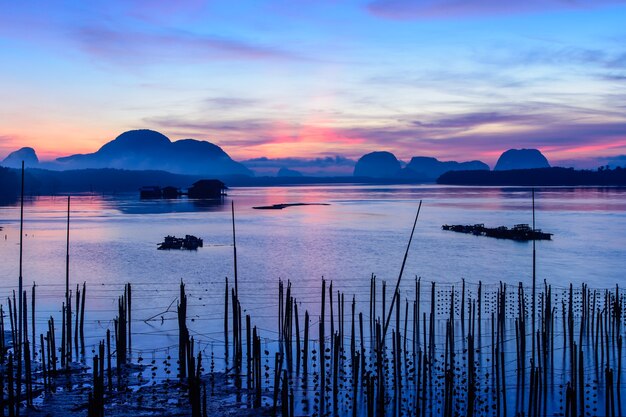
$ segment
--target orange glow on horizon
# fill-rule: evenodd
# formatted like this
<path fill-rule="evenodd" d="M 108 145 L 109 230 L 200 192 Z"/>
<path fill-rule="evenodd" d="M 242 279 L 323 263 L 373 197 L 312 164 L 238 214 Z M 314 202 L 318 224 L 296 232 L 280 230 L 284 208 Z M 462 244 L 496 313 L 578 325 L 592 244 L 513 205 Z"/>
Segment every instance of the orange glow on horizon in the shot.
<path fill-rule="evenodd" d="M 493 166 L 501 154 L 506 149 L 520 146 L 501 144 L 501 148 L 491 150 L 471 147 L 469 143 L 459 148 L 446 147 L 446 140 L 442 139 L 440 145 L 420 149 L 419 142 L 377 143 L 373 139 L 357 136 L 347 127 L 337 127 L 337 121 L 316 117 L 301 124 L 279 121 L 272 122 L 266 131 L 258 133 L 263 137 L 267 137 L 267 141 L 247 144 L 245 139 L 250 139 L 250 135 L 245 132 L 228 132 L 218 141 L 211 138 L 213 135 L 199 133 L 192 136 L 199 140 L 206 140 L 219 145 L 235 160 L 240 161 L 257 157 L 278 158 L 312 158 L 338 155 L 356 159 L 369 152 L 384 150 L 392 152 L 400 159 L 408 162 L 412 156 L 423 155 L 435 157 L 440 160 L 453 160 L 462 161 L 479 159 Z M 69 126 L 63 123 L 53 126 L 48 124 L 36 125 L 26 125 L 18 130 L 0 136 L 0 160 L 19 148 L 27 146 L 33 147 L 41 161 L 49 161 L 63 156 L 95 152 L 106 143 L 114 139 L 122 132 L 136 128 L 136 126 L 127 126 L 121 129 L 95 126 Z M 564 145 L 539 146 L 538 149 L 551 161 L 615 155 L 626 152 L 626 138 L 614 138 L 604 143 L 573 146 Z M 159 130 L 173 141 L 189 136 L 179 134 L 173 135 L 165 130 Z"/>

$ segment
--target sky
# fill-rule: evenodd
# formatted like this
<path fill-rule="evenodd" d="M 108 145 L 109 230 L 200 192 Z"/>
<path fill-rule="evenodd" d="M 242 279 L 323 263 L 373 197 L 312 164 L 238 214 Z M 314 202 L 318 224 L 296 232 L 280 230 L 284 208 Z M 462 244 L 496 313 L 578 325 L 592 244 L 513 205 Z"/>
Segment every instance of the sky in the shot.
<path fill-rule="evenodd" d="M 0 158 L 21 146 L 33 146 L 42 160 L 70 154 L 92 152 L 127 129 L 150 128 L 161 132 L 173 140 L 192 137 L 218 144 L 236 160 L 255 158 L 356 158 L 373 150 L 388 150 L 404 161 L 420 154 L 446 160 L 482 160 L 493 165 L 500 153 L 509 148 L 538 148 L 554 163 L 592 168 L 626 152 L 626 0 L 304 0 L 224 1 L 204 0 L 0 1 Z"/>

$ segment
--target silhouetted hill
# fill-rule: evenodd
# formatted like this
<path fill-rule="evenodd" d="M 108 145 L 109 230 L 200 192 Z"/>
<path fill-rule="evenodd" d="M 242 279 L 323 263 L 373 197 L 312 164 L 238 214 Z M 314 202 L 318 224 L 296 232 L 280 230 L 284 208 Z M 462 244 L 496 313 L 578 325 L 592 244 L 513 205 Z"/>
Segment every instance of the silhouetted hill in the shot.
<path fill-rule="evenodd" d="M 239 163 L 234 161 L 218 146 L 208 142 L 191 139 L 184 139 L 173 142 L 165 136 L 158 132 L 150 130 L 133 130 L 121 134 L 114 140 L 106 144 L 94 153 L 74 155 L 57 159 L 58 168 L 64 169 L 110 168 L 140 170 L 155 170 L 166 171 L 179 174 L 212 176 L 225 175 L 251 175 L 250 171 Z"/>
<path fill-rule="evenodd" d="M 24 161 L 26 167 L 32 167 L 36 166 L 39 162 L 39 160 L 34 149 L 30 147 L 24 147 L 20 149 L 11 153 L 3 160 L 1 165 L 6 167 L 15 168 L 21 168 L 21 162 Z"/>
<path fill-rule="evenodd" d="M 416 177 L 432 180 L 436 179 L 444 173 L 448 171 L 471 170 L 489 170 L 489 165 L 477 160 L 464 162 L 448 161 L 440 161 L 432 157 L 419 156 L 417 157 L 413 157 L 406 167 L 414 173 Z"/>
<path fill-rule="evenodd" d="M 19 194 L 20 180 L 18 176 L 16 171 L 10 168 L 0 167 L 0 204 L 5 202 L 9 202 L 15 200 Z"/>
<path fill-rule="evenodd" d="M 546 157 L 537 149 L 509 149 L 500 156 L 494 169 L 495 171 L 540 168 L 549 168 L 550 165 Z"/>
<path fill-rule="evenodd" d="M 586 170 L 577 170 L 570 168 L 551 167 L 553 168 L 544 168 L 517 170 L 493 171 L 453 171 L 447 172 L 437 179 L 437 183 L 451 185 L 510 186 L 626 186 L 626 169 L 619 167 L 612 169 L 604 169 L 596 171 Z"/>
<path fill-rule="evenodd" d="M 384 151 L 367 153 L 358 160 L 354 169 L 354 176 L 357 177 L 384 178 L 392 178 L 398 176 L 401 166 L 394 154 Z"/>
<path fill-rule="evenodd" d="M 152 171 L 148 170 L 140 171 L 105 168 L 101 169 L 89 169 L 58 171 L 39 169 L 26 169 L 25 192 L 31 195 L 53 195 L 63 193 L 86 192 L 110 193 L 125 192 L 138 192 L 139 188 L 146 185 L 171 186 L 182 188 L 188 187 L 201 177 L 177 174 L 161 171 Z"/>
<path fill-rule="evenodd" d="M 172 186 L 185 189 L 200 179 L 212 177 L 175 174 L 169 172 L 149 170 L 140 171 L 105 168 L 60 171 L 41 169 L 26 169 L 25 174 L 25 195 L 52 195 L 90 192 L 110 194 L 128 192 L 138 193 L 140 187 L 149 185 L 162 186 Z M 297 185 L 326 184 L 410 184 L 416 181 L 409 179 L 385 178 L 347 177 L 308 177 L 304 176 L 282 177 L 253 177 L 245 175 L 216 176 L 229 187 L 240 186 L 274 186 Z M 0 204 L 14 202 L 19 194 L 20 178 L 20 170 L 0 167 Z"/>
<path fill-rule="evenodd" d="M 281 167 L 277 173 L 277 177 L 302 177 L 303 175 L 301 172 L 284 167 Z"/>
<path fill-rule="evenodd" d="M 25 169 L 25 195 L 49 195 L 85 192 L 109 193 L 126 192 L 138 192 L 139 188 L 146 185 L 173 186 L 180 188 L 187 188 L 201 177 L 175 174 L 161 171 L 138 171 L 111 169 L 93 169 L 58 171 L 39 169 Z M 0 167 L 0 202 L 15 200 L 18 196 L 21 183 L 19 169 L 6 168 Z"/>

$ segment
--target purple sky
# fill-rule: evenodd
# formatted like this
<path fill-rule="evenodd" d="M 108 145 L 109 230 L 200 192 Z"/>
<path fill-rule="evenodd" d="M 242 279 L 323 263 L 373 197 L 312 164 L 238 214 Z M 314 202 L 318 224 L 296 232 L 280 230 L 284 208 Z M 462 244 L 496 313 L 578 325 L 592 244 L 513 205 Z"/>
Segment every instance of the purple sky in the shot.
<path fill-rule="evenodd" d="M 189 137 L 208 140 L 223 147 L 234 159 L 267 158 L 355 158 L 374 150 L 390 150 L 404 161 L 417 154 L 457 160 L 481 159 L 492 165 L 501 152 L 509 148 L 538 147 L 552 162 L 591 168 L 626 155 L 626 1 L 532 0 L 521 2 L 488 0 L 258 1 L 247 2 L 114 0 L 105 2 L 42 1 L 4 2 L 0 5 L 0 49 L 3 56 L 0 81 L 0 158 L 21 146 L 34 146 L 42 160 L 73 153 L 92 152 L 127 129 L 148 128 L 160 131 L 174 140 Z"/>

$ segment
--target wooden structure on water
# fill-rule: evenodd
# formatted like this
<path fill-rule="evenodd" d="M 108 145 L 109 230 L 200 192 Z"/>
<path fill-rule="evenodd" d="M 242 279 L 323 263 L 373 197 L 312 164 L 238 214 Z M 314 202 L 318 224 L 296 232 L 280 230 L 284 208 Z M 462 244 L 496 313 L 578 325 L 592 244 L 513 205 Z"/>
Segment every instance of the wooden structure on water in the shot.
<path fill-rule="evenodd" d="M 173 199 L 177 198 L 183 194 L 178 187 L 168 186 L 162 188 L 159 186 L 145 186 L 140 188 L 140 199 Z"/>
<path fill-rule="evenodd" d="M 179 188 L 171 186 L 167 186 L 162 189 L 162 198 L 167 199 L 173 199 L 178 198 L 181 194 L 181 192 Z"/>
<path fill-rule="evenodd" d="M 222 181 L 215 179 L 202 179 L 197 181 L 185 192 L 181 191 L 178 187 L 170 186 L 163 187 L 157 186 L 145 186 L 140 188 L 140 198 L 145 200 L 152 199 L 175 199 L 181 196 L 187 195 L 189 198 L 196 199 L 213 199 L 220 198 L 226 195 L 226 191 L 228 188 Z"/>
<path fill-rule="evenodd" d="M 227 186 L 221 181 L 216 179 L 203 179 L 196 182 L 188 189 L 187 194 L 189 198 L 200 199 L 215 198 L 219 198 L 226 195 Z"/>
<path fill-rule="evenodd" d="M 448 231 L 452 231 L 460 233 L 472 234 L 478 236 L 484 236 L 502 239 L 507 239 L 521 241 L 544 240 L 551 240 L 553 234 L 544 232 L 540 229 L 531 228 L 528 224 L 518 224 L 510 228 L 503 226 L 492 228 L 485 227 L 484 224 L 476 224 L 474 225 L 443 225 L 441 229 Z"/>
<path fill-rule="evenodd" d="M 164 241 L 158 244 L 157 249 L 160 250 L 172 250 L 170 249 L 179 250 L 196 250 L 200 247 L 203 247 L 203 239 L 197 237 L 192 235 L 187 235 L 183 238 L 178 238 L 169 235 L 164 238 Z"/>
<path fill-rule="evenodd" d="M 157 199 L 162 198 L 162 192 L 160 187 L 158 186 L 145 186 L 140 188 L 140 198 L 143 199 Z"/>

